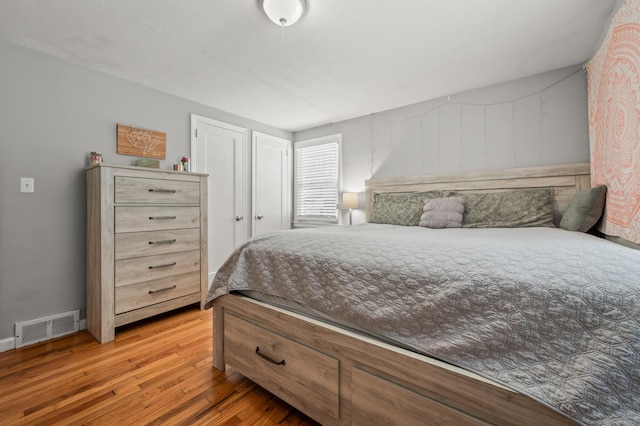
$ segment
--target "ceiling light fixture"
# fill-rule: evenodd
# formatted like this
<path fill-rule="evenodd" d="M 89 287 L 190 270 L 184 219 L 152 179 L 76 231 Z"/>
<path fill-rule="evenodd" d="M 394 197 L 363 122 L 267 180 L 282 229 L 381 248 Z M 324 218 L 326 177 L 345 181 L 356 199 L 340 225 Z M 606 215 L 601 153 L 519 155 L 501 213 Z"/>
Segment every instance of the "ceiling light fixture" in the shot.
<path fill-rule="evenodd" d="M 299 20 L 306 10 L 308 6 L 307 0 L 259 0 L 263 10 L 269 19 L 277 25 L 282 26 L 290 26 L 294 24 Z"/>

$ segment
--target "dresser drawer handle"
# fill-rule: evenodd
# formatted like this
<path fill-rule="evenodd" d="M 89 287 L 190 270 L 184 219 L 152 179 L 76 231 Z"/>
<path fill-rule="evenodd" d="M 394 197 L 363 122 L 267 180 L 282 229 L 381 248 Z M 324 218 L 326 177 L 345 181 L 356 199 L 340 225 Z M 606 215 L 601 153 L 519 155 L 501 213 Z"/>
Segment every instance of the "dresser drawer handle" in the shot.
<path fill-rule="evenodd" d="M 255 352 L 258 356 L 271 363 L 277 365 L 285 365 L 286 363 L 284 359 L 278 362 L 266 355 L 260 352 L 259 347 L 256 347 L 256 351 Z"/>
<path fill-rule="evenodd" d="M 159 289 L 157 290 L 149 290 L 148 292 L 149 294 L 153 294 L 166 291 L 175 289 L 177 286 L 174 284 L 173 286 Z"/>
<path fill-rule="evenodd" d="M 150 241 L 149 242 L 150 245 L 167 244 L 171 244 L 176 242 L 178 240 L 174 239 L 168 239 L 168 240 Z"/>
<path fill-rule="evenodd" d="M 168 189 L 149 189 L 149 192 L 167 193 L 176 193 L 176 190 Z"/>
<path fill-rule="evenodd" d="M 151 216 L 150 215 L 149 220 L 162 220 L 171 219 L 175 219 L 178 217 L 176 216 Z"/>
<path fill-rule="evenodd" d="M 176 262 L 171 262 L 173 263 L 159 265 L 155 266 L 149 266 L 148 269 L 155 269 L 169 267 L 174 266 L 178 263 Z"/>

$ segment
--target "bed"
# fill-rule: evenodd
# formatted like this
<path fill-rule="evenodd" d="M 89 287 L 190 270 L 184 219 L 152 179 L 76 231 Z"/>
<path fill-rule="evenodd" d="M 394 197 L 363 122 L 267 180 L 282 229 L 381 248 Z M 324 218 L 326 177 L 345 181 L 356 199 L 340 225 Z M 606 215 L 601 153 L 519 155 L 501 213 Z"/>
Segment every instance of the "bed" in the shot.
<path fill-rule="evenodd" d="M 588 163 L 413 178 L 367 180 L 367 220 L 380 213 L 378 197 L 410 197 L 435 190 L 441 198 L 479 196 L 486 200 L 506 192 L 538 191 L 550 194 L 552 225 L 543 226 L 442 229 L 375 223 L 346 227 L 284 231 L 261 236 L 239 247 L 218 271 L 206 301 L 213 309 L 213 365 L 221 371 L 228 365 L 323 424 L 632 424 L 640 422 L 640 252 L 591 235 L 555 228 L 575 196 L 590 188 Z"/>

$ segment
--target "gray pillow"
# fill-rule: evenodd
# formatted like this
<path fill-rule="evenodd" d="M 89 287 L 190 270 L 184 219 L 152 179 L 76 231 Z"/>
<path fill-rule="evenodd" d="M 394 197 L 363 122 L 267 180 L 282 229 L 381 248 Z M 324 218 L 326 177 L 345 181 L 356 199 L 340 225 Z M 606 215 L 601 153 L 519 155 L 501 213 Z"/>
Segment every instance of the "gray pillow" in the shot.
<path fill-rule="evenodd" d="M 423 213 L 420 219 L 419 226 L 431 228 L 461 228 L 465 206 L 464 205 L 464 199 L 461 197 L 446 197 L 427 200 L 424 206 Z"/>
<path fill-rule="evenodd" d="M 553 188 L 536 188 L 491 192 L 452 192 L 447 195 L 464 197 L 465 207 L 465 213 L 463 223 L 464 228 L 488 228 L 543 227 L 554 227 L 553 220 Z"/>
<path fill-rule="evenodd" d="M 561 228 L 571 231 L 586 232 L 596 224 L 602 215 L 606 198 L 606 186 L 598 186 L 576 194 L 562 217 L 560 224 Z"/>
<path fill-rule="evenodd" d="M 370 223 L 392 224 L 396 225 L 415 226 L 419 224 L 424 204 L 427 199 L 437 198 L 443 195 L 441 191 L 430 191 L 426 192 L 381 193 L 375 193 L 373 199 L 372 209 L 369 220 Z"/>

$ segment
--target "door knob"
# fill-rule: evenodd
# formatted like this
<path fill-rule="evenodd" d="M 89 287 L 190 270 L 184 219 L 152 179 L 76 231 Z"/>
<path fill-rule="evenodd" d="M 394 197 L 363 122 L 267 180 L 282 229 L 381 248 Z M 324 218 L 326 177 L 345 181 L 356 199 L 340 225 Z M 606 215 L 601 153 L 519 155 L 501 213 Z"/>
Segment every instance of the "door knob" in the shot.
<path fill-rule="evenodd" d="M 243 220 L 245 218 L 242 216 L 236 216 L 235 218 L 236 222 L 237 220 L 238 222 Z"/>
<path fill-rule="evenodd" d="M 262 215 L 257 215 L 257 219 L 260 220 L 264 218 L 264 216 Z"/>

